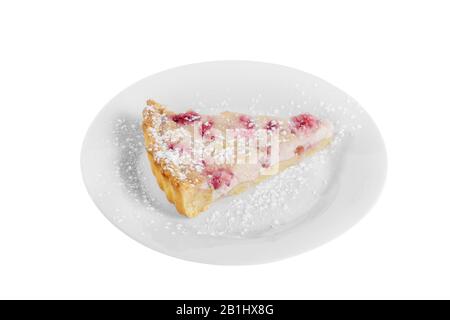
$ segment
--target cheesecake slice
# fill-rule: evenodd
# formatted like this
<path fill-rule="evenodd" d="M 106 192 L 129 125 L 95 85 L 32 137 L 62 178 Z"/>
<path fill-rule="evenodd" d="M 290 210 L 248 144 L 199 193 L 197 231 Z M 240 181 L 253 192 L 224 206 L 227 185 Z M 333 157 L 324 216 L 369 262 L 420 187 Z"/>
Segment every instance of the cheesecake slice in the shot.
<path fill-rule="evenodd" d="M 188 217 L 194 217 L 206 210 L 211 203 L 225 196 L 238 194 L 291 166 L 295 165 L 305 157 L 327 146 L 331 141 L 333 134 L 333 125 L 327 120 L 318 118 L 310 114 L 302 114 L 289 118 L 281 118 L 269 116 L 253 116 L 240 113 L 226 112 L 216 115 L 200 114 L 191 110 L 180 113 L 173 112 L 164 106 L 152 100 L 148 100 L 144 110 L 142 126 L 148 158 L 153 172 L 161 189 L 165 192 L 168 200 L 174 204 L 178 212 Z"/>

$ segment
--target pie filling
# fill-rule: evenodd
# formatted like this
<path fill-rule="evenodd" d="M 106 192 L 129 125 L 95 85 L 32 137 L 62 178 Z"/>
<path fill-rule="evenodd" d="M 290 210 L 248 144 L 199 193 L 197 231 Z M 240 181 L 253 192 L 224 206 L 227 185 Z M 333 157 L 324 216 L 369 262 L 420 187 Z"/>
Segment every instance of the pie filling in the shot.
<path fill-rule="evenodd" d="M 226 194 L 234 187 L 241 183 L 253 181 L 281 162 L 295 158 L 300 159 L 303 153 L 314 147 L 322 141 L 331 138 L 333 133 L 333 125 L 327 120 L 321 120 L 310 114 L 302 114 L 288 118 L 279 118 L 267 116 L 253 116 L 230 112 L 225 112 L 218 115 L 202 115 L 194 111 L 189 111 L 178 114 L 157 110 L 150 104 L 145 111 L 151 114 L 153 121 L 153 126 L 147 129 L 155 141 L 148 148 L 154 156 L 155 161 L 179 180 L 189 183 L 198 187 L 213 190 L 213 197 L 216 198 Z"/>

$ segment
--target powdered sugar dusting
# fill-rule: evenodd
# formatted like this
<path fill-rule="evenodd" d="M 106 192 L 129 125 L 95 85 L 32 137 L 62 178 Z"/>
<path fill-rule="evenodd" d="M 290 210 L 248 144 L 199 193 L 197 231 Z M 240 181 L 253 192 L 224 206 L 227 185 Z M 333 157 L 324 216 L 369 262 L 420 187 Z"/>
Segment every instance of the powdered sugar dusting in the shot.
<path fill-rule="evenodd" d="M 164 128 L 168 121 L 175 121 L 175 116 L 170 120 L 166 115 L 159 112 L 151 105 L 145 107 L 145 112 L 151 114 L 152 126 L 147 128 L 148 133 L 154 140 L 149 148 L 153 155 L 156 162 L 160 164 L 163 168 L 171 173 L 171 175 L 179 180 L 194 184 L 196 182 L 188 179 L 189 172 L 200 172 L 202 169 L 202 163 L 198 161 L 193 161 L 189 150 L 181 150 L 188 145 L 191 150 L 191 133 L 184 127 L 176 126 L 167 130 Z M 194 113 L 192 114 L 185 114 L 177 115 L 176 122 L 188 122 L 200 120 L 200 115 Z"/>

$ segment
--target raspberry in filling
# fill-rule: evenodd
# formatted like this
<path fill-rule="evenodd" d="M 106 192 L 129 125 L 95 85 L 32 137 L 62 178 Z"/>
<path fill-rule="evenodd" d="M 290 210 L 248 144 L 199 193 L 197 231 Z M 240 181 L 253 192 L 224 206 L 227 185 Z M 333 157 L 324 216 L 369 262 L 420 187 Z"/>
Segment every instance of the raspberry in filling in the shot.
<path fill-rule="evenodd" d="M 230 186 L 232 178 L 234 176 L 230 169 L 226 168 L 219 168 L 209 172 L 210 180 L 209 178 L 209 183 L 214 189 L 218 189 L 225 185 Z"/>
<path fill-rule="evenodd" d="M 278 129 L 279 127 L 280 126 L 278 121 L 276 120 L 270 120 L 270 122 L 269 120 L 265 126 L 265 129 L 271 131 Z"/>
<path fill-rule="evenodd" d="M 209 132 L 212 127 L 214 123 L 212 120 L 208 120 L 208 121 L 202 123 L 201 127 L 200 128 L 200 133 L 202 137 Z"/>
<path fill-rule="evenodd" d="M 189 147 L 188 147 L 182 143 L 178 142 L 171 142 L 167 143 L 167 149 L 172 151 L 176 151 L 180 154 L 187 152 L 189 152 Z"/>
<path fill-rule="evenodd" d="M 249 116 L 245 115 L 241 115 L 239 118 L 240 123 L 247 129 L 251 129 L 255 128 L 255 124 L 254 122 Z"/>
<path fill-rule="evenodd" d="M 174 150 L 176 145 L 177 144 L 171 142 L 170 144 L 169 142 L 167 146 L 169 150 Z"/>
<path fill-rule="evenodd" d="M 295 154 L 297 155 L 301 155 L 304 151 L 305 150 L 303 146 L 297 146 L 295 150 Z"/>
<path fill-rule="evenodd" d="M 177 114 L 173 115 L 171 119 L 175 122 L 179 124 L 184 125 L 190 124 L 200 120 L 201 116 L 197 113 L 194 111 L 187 111 L 189 112 Z"/>
<path fill-rule="evenodd" d="M 318 120 L 313 116 L 309 114 L 301 114 L 299 115 L 291 118 L 293 124 L 295 128 L 295 129 L 302 130 L 309 130 L 314 129 L 318 127 Z"/>
<path fill-rule="evenodd" d="M 270 163 L 271 164 L 269 159 L 265 159 L 261 161 L 261 166 L 266 169 L 270 167 Z"/>

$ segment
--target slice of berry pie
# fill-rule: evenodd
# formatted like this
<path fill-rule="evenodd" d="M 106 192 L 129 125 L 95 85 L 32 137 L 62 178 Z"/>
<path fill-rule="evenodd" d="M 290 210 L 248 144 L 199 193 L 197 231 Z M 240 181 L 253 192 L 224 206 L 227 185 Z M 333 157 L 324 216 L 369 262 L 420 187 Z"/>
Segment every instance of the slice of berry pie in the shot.
<path fill-rule="evenodd" d="M 319 119 L 309 114 L 302 114 L 289 118 L 281 118 L 269 116 L 254 116 L 226 111 L 217 115 L 204 115 L 191 110 L 181 113 L 174 113 L 153 100 L 149 100 L 143 112 L 143 129 L 146 149 L 152 170 L 160 187 L 166 194 L 168 200 L 173 203 L 179 212 L 189 217 L 194 217 L 208 208 L 211 203 L 226 195 L 238 194 L 259 183 L 269 177 L 299 162 L 303 158 L 329 145 L 333 135 L 333 125 L 327 120 Z"/>

